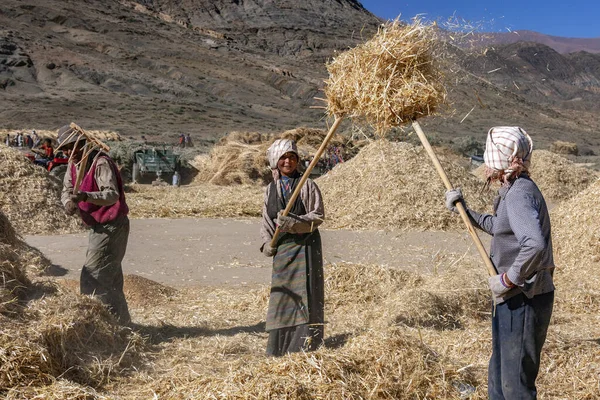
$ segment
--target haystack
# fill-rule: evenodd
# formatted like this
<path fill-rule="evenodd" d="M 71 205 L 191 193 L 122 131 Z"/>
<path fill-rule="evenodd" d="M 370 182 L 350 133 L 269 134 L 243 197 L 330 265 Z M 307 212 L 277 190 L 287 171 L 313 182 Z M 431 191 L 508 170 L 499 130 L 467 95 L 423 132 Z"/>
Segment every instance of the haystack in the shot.
<path fill-rule="evenodd" d="M 38 250 L 28 245 L 18 236 L 8 218 L 0 210 L 0 314 L 11 316 L 19 315 L 22 310 L 18 302 L 25 299 L 32 285 L 31 281 L 27 276 L 27 270 L 39 272 L 50 266 L 51 262 Z"/>
<path fill-rule="evenodd" d="M 562 156 L 546 150 L 534 150 L 532 155 L 530 169 L 530 175 L 537 185 L 547 201 L 561 201 L 570 198 L 585 189 L 599 177 L 598 173 L 593 170 L 579 166 Z M 485 179 L 485 165 L 481 165 L 473 171 L 474 175 L 484 182 Z"/>
<path fill-rule="evenodd" d="M 325 201 L 327 228 L 447 230 L 462 227 L 460 218 L 446 209 L 444 203 L 445 188 L 422 148 L 406 143 L 390 142 L 380 139 L 363 148 L 357 156 L 345 163 L 337 165 L 330 173 L 317 179 Z M 440 159 L 456 187 L 461 187 L 469 206 L 478 211 L 489 210 L 491 203 L 491 192 L 480 194 L 481 184 L 463 168 L 445 158 Z"/>
<path fill-rule="evenodd" d="M 372 39 L 335 57 L 327 66 L 329 73 L 325 90 L 328 102 L 327 110 L 329 115 L 350 117 L 355 121 L 368 123 L 383 137 L 391 128 L 434 113 L 439 106 L 445 102 L 446 91 L 441 82 L 442 75 L 435 63 L 436 29 L 430 25 L 424 25 L 416 18 L 412 24 L 403 25 L 397 20 L 383 25 Z"/>
<path fill-rule="evenodd" d="M 278 138 L 286 138 L 296 140 L 301 159 L 308 159 L 314 154 L 326 135 L 325 130 L 301 127 L 286 131 L 278 135 L 263 134 L 255 132 L 232 132 L 220 140 L 211 151 L 209 155 L 198 155 L 191 163 L 199 172 L 193 181 L 204 183 L 209 183 L 222 186 L 234 184 L 240 184 L 244 185 L 255 184 L 263 185 L 268 183 L 273 179 L 268 163 L 266 152 L 269 146 Z M 351 153 L 355 146 L 340 135 L 336 135 L 331 142 L 330 146 L 345 146 Z"/>
<path fill-rule="evenodd" d="M 577 155 L 579 153 L 577 144 L 572 142 L 558 141 L 556 141 L 551 144 L 550 151 L 554 153 L 560 154 L 564 154 Z"/>
<path fill-rule="evenodd" d="M 62 188 L 62 184 L 51 177 L 43 168 L 34 165 L 18 151 L 0 144 L 0 185 L 2 189 L 0 193 L 0 206 L 19 234 L 46 234 L 74 232 L 80 230 L 80 223 L 77 218 L 66 216 L 60 200 L 60 195 Z"/>
<path fill-rule="evenodd" d="M 60 291 L 54 284 L 27 275 L 28 268 L 42 269 L 50 262 L 37 251 L 20 240 L 7 218 L 0 211 L 0 396 L 10 390 L 15 398 L 21 387 L 43 386 L 51 384 L 59 377 L 95 387 L 104 383 L 117 372 L 127 370 L 137 358 L 145 342 L 126 328 L 119 326 L 99 300 Z"/>
<path fill-rule="evenodd" d="M 598 215 L 600 215 L 600 180 L 596 180 L 594 183 L 571 199 L 564 202 L 551 212 L 553 243 L 557 270 L 555 275 L 559 292 L 559 301 L 566 309 L 582 312 L 600 311 L 600 246 L 600 231 L 598 227 Z"/>

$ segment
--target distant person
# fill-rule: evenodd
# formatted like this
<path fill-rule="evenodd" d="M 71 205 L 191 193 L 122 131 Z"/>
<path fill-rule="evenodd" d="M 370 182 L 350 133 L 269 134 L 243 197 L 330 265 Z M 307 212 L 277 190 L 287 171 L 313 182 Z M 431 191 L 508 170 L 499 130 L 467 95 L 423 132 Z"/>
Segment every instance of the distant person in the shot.
<path fill-rule="evenodd" d="M 192 147 L 192 142 L 190 134 L 188 134 L 190 133 L 186 134 L 185 139 L 185 147 Z"/>
<path fill-rule="evenodd" d="M 54 157 L 54 149 L 52 144 L 52 140 L 49 138 L 45 138 L 40 149 L 33 149 L 34 152 L 38 153 L 39 156 L 33 161 L 37 164 L 46 167 L 50 161 L 52 161 Z"/>
<path fill-rule="evenodd" d="M 67 125 L 59 129 L 59 147 L 68 153 L 72 151 L 73 159 L 64 178 L 61 200 L 68 215 L 79 214 L 84 223 L 90 228 L 86 260 L 81 270 L 80 285 L 81 294 L 94 296 L 104 303 L 120 322 L 127 324 L 131 320 L 123 289 L 122 261 L 126 251 L 130 227 L 128 216 L 128 207 L 126 203 L 121 176 L 116 164 L 106 153 L 92 150 L 78 193 L 73 192 L 77 176 L 75 164 L 81 160 L 83 147 L 86 141 L 83 135 L 75 147 L 79 135 L 70 136 L 72 129 Z"/>
<path fill-rule="evenodd" d="M 7 134 L 5 140 L 5 142 L 6 146 L 10 146 L 11 144 L 10 134 Z"/>
<path fill-rule="evenodd" d="M 178 143 L 180 148 L 184 148 L 185 146 L 185 136 L 184 134 L 180 134 Z"/>
<path fill-rule="evenodd" d="M 539 189 L 529 176 L 528 171 L 533 146 L 531 139 L 524 130 L 518 127 L 493 127 L 488 133 L 484 157 L 488 185 L 497 182 L 500 188 L 493 207 L 493 214 L 481 214 L 465 207 L 472 223 L 492 236 L 490 256 L 498 274 L 489 278 L 489 285 L 496 304 L 492 319 L 492 351 L 488 372 L 488 398 L 492 400 L 527 399 L 536 399 L 537 393 L 535 382 L 539 371 L 541 350 L 545 340 L 553 308 L 554 294 L 553 273 L 554 267 L 550 220 L 546 203 Z M 462 194 L 458 188 L 446 192 L 446 207 L 456 212 L 455 202 L 463 201 Z"/>
<path fill-rule="evenodd" d="M 23 147 L 23 137 L 21 133 L 18 133 L 16 137 L 16 146 L 19 147 Z"/>
<path fill-rule="evenodd" d="M 32 148 L 37 148 L 40 142 L 40 138 L 38 134 L 37 134 L 35 130 L 32 130 L 32 132 L 31 136 L 33 140 L 33 143 Z"/>
<path fill-rule="evenodd" d="M 262 213 L 261 237 L 263 242 L 261 250 L 267 257 L 273 257 L 271 288 L 266 323 L 266 329 L 269 333 L 266 353 L 272 356 L 281 356 L 287 353 L 314 350 L 323 343 L 324 331 L 324 286 L 322 249 L 320 233 L 317 228 L 323 222 L 324 214 L 323 202 L 319 188 L 310 178 L 306 181 L 288 216 L 281 215 L 300 180 L 302 175 L 297 170 L 299 159 L 296 143 L 288 139 L 278 139 L 268 150 L 268 158 L 275 180 L 266 188 Z M 281 233 L 274 248 L 270 244 L 277 226 Z"/>
<path fill-rule="evenodd" d="M 25 139 L 25 147 L 32 148 L 33 148 L 33 140 L 31 136 L 31 135 L 28 134 Z"/>

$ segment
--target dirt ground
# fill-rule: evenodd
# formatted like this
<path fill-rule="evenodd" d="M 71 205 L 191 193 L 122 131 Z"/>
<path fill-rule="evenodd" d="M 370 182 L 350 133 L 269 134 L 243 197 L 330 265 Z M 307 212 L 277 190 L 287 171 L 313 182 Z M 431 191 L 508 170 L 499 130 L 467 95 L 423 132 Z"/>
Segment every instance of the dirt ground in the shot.
<path fill-rule="evenodd" d="M 237 220 L 229 219 L 133 219 L 131 223 L 131 230 L 127 252 L 123 264 L 124 273 L 138 275 L 166 285 L 177 286 L 218 285 L 244 285 L 270 283 L 270 259 L 262 255 L 259 250 L 261 244 L 258 219 Z M 469 236 L 466 232 L 405 232 L 321 230 L 325 263 L 344 262 L 386 265 L 418 272 L 434 272 L 447 253 L 465 253 L 478 254 Z M 41 250 L 55 265 L 50 274 L 68 279 L 78 279 L 80 269 L 84 262 L 87 245 L 87 233 L 46 236 L 27 236 L 25 241 Z M 489 239 L 481 234 L 481 238 L 487 248 Z"/>

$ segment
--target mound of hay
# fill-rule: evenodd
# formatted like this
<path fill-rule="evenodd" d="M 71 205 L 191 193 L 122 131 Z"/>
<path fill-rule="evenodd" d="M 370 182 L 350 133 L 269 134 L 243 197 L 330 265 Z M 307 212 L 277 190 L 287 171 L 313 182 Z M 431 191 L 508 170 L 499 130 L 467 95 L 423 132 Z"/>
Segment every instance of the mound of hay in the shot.
<path fill-rule="evenodd" d="M 140 364 L 140 355 L 144 349 L 145 344 L 142 338 L 128 329 L 118 325 L 112 316 L 99 301 L 92 298 L 61 292 L 41 300 L 30 301 L 29 308 L 31 313 L 26 320 L 18 323 L 3 324 L 0 334 L 0 393 L 11 388 L 15 391 L 27 386 L 44 386 L 50 384 L 58 377 L 84 385 L 98 387 L 108 382 L 109 378 L 127 372 L 134 363 Z"/>
<path fill-rule="evenodd" d="M 551 144 L 550 150 L 551 152 L 559 154 L 578 155 L 578 147 L 576 143 L 560 141 L 556 141 Z"/>
<path fill-rule="evenodd" d="M 598 179 L 598 174 L 594 171 L 590 169 L 578 166 L 569 160 L 561 156 L 545 150 L 534 150 L 532 155 L 530 175 L 540 189 L 545 198 L 554 201 L 561 201 L 572 197 L 586 188 L 596 180 Z"/>
<path fill-rule="evenodd" d="M 379 229 L 403 229 L 444 230 L 461 228 L 463 223 L 457 214 L 453 214 L 445 208 L 444 199 L 445 188 L 423 148 L 406 143 L 389 142 L 384 140 L 378 140 L 364 147 L 357 156 L 347 162 L 338 165 L 328 174 L 316 179 L 324 197 L 327 228 Z M 488 210 L 492 205 L 491 193 L 480 194 L 481 184 L 461 167 L 441 156 L 441 161 L 450 179 L 456 187 L 461 187 L 468 205 L 475 210 L 482 211 Z"/>
<path fill-rule="evenodd" d="M 11 316 L 16 316 L 23 310 L 19 302 L 24 300 L 32 284 L 26 273 L 27 269 L 40 271 L 51 265 L 50 261 L 46 258 L 36 249 L 28 245 L 19 238 L 13 227 L 7 217 L 0 210 L 0 314 Z"/>
<path fill-rule="evenodd" d="M 254 132 L 233 132 L 222 138 L 212 150 L 208 156 L 204 155 L 197 156 L 189 163 L 199 171 L 193 181 L 208 183 L 222 186 L 236 184 L 258 184 L 263 185 L 272 181 L 272 174 L 268 164 L 266 151 L 276 138 L 283 138 L 295 140 L 297 144 L 301 160 L 308 160 L 314 155 L 328 133 L 323 130 L 302 127 L 289 130 L 277 135 L 262 134 Z M 346 155 L 352 155 L 355 146 L 340 135 L 335 135 L 330 142 L 330 146 L 338 146 L 347 149 Z"/>
<path fill-rule="evenodd" d="M 555 276 L 559 293 L 557 301 L 570 310 L 580 312 L 589 312 L 600 309 L 600 231 L 598 227 L 598 216 L 600 212 L 600 180 L 596 180 L 592 185 L 569 200 L 562 203 L 551 212 L 553 241 L 556 269 Z"/>
<path fill-rule="evenodd" d="M 121 141 L 125 140 L 119 133 L 114 131 L 92 130 L 86 130 L 86 132 L 90 134 L 96 138 L 102 141 Z M 13 140 L 20 131 L 24 136 L 32 133 L 33 128 L 23 128 L 21 129 L 0 129 L 0 136 L 4 139 L 8 133 Z M 52 138 L 56 144 L 58 132 L 58 128 L 55 130 L 43 130 L 35 129 L 37 134 L 41 138 Z"/>
<path fill-rule="evenodd" d="M 376 398 L 399 399 L 412 397 L 419 398 L 447 398 L 459 394 L 451 383 L 456 380 L 468 381 L 469 377 L 448 360 L 444 359 L 411 336 L 398 329 L 391 328 L 384 331 L 375 331 L 350 339 L 342 351 L 322 349 L 313 353 L 298 353 L 276 359 L 246 358 L 232 362 L 229 370 L 219 374 L 201 375 L 194 378 L 173 377 L 154 383 L 152 390 L 161 397 L 175 398 L 184 393 L 193 393 L 199 398 L 215 398 L 226 392 L 228 398 L 279 398 L 302 399 L 322 398 L 333 399 L 353 399 Z"/>
<path fill-rule="evenodd" d="M 337 56 L 327 66 L 329 77 L 326 81 L 325 91 L 328 101 L 327 113 L 340 117 L 347 116 L 371 125 L 382 136 L 391 128 L 433 113 L 445 101 L 446 91 L 441 82 L 441 73 L 434 63 L 433 53 L 436 40 L 436 29 L 417 20 L 413 24 L 403 25 L 397 20 L 381 27 L 376 35 L 367 42 Z"/>
<path fill-rule="evenodd" d="M 232 140 L 223 140 L 211 150 L 209 157 L 197 156 L 191 164 L 200 171 L 194 180 L 200 182 L 204 182 L 217 185 L 246 184 L 263 184 L 268 182 L 272 177 L 266 161 L 266 151 L 271 142 L 248 143 Z"/>
<path fill-rule="evenodd" d="M 586 188 L 599 177 L 596 171 L 583 167 L 578 166 L 570 160 L 546 150 L 534 150 L 532 155 L 530 169 L 530 175 L 539 188 L 547 201 L 561 201 L 570 198 Z M 473 174 L 483 181 L 485 180 L 485 165 L 482 165 L 473 171 Z"/>
<path fill-rule="evenodd" d="M 0 206 L 19 234 L 44 234 L 73 232 L 81 230 L 79 219 L 67 216 L 60 201 L 60 195 L 62 188 L 62 184 L 51 177 L 43 168 L 34 165 L 18 151 L 0 144 L 0 185 L 2 189 L 0 193 Z"/>

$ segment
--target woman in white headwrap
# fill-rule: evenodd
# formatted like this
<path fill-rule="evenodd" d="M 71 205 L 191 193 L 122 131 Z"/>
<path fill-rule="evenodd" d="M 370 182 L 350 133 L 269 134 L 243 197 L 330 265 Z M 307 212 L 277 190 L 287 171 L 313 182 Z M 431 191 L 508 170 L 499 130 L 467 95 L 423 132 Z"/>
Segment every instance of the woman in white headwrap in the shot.
<path fill-rule="evenodd" d="M 263 242 L 261 250 L 267 257 L 273 257 L 273 266 L 271 286 L 266 325 L 266 329 L 269 333 L 267 348 L 267 355 L 280 356 L 286 353 L 313 350 L 322 345 L 324 328 L 324 288 L 322 251 L 320 234 L 317 228 L 323 221 L 324 211 L 320 190 L 310 178 L 306 181 L 288 216 L 281 215 L 301 178 L 297 168 L 299 160 L 298 152 L 294 141 L 287 139 L 279 139 L 266 151 L 275 180 L 266 187 L 262 215 L 261 235 Z M 281 233 L 274 248 L 270 244 L 277 225 Z"/>
<path fill-rule="evenodd" d="M 493 214 L 480 214 L 465 207 L 473 224 L 492 236 L 490 257 L 499 275 L 489 277 L 489 285 L 496 303 L 492 319 L 492 352 L 488 372 L 488 395 L 490 400 L 537 399 L 537 392 L 535 384 L 540 364 L 540 353 L 545 340 L 553 307 L 554 292 L 553 275 L 554 267 L 550 220 L 546 203 L 539 189 L 529 176 L 528 171 L 533 145 L 530 136 L 520 127 L 494 127 L 488 131 L 484 159 L 488 184 L 496 182 L 501 185 L 494 203 Z M 459 188 L 446 192 L 446 206 L 456 213 L 456 201 L 464 202 Z"/>

